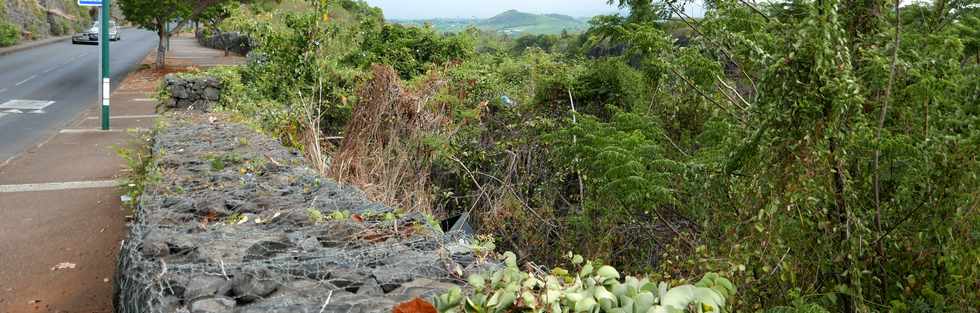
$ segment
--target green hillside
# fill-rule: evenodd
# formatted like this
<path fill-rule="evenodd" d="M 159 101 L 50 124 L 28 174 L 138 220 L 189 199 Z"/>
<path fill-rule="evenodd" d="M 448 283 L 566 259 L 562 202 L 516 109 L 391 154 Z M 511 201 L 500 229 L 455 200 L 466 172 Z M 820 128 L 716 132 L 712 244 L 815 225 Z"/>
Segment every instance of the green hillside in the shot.
<path fill-rule="evenodd" d="M 512 35 L 537 34 L 557 34 L 565 30 L 572 32 L 580 32 L 588 29 L 588 23 L 570 16 L 558 14 L 535 14 L 510 10 L 488 19 L 439 19 L 417 20 L 400 20 L 392 21 L 400 24 L 420 26 L 428 24 L 442 32 L 457 32 L 462 31 L 469 27 L 474 27 L 484 30 L 496 31 Z"/>
<path fill-rule="evenodd" d="M 510 10 L 488 19 L 481 22 L 476 26 L 482 29 L 495 30 L 507 33 L 520 34 L 554 34 L 559 33 L 563 30 L 574 31 L 579 31 L 587 29 L 587 24 L 569 16 L 554 14 L 540 15 Z"/>

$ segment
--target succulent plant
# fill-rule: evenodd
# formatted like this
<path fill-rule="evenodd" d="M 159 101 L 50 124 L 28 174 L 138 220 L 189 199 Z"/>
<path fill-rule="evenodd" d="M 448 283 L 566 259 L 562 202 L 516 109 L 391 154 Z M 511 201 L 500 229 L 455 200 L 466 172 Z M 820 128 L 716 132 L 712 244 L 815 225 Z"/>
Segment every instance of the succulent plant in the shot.
<path fill-rule="evenodd" d="M 472 292 L 466 295 L 458 288 L 435 298 L 435 306 L 440 313 L 484 313 L 513 312 L 558 313 L 602 312 L 607 313 L 725 313 L 727 300 L 735 296 L 737 290 L 729 280 L 714 273 L 707 274 L 696 285 L 684 285 L 671 288 L 664 282 L 656 283 L 644 278 L 629 276 L 622 278 L 619 272 L 611 266 L 603 265 L 595 269 L 596 264 L 578 255 L 569 255 L 572 264 L 580 267 L 576 275 L 571 276 L 568 270 L 556 268 L 546 275 L 522 271 L 518 268 L 516 255 L 507 251 L 503 256 L 505 266 L 499 270 L 481 275 L 472 275 L 467 279 Z"/>

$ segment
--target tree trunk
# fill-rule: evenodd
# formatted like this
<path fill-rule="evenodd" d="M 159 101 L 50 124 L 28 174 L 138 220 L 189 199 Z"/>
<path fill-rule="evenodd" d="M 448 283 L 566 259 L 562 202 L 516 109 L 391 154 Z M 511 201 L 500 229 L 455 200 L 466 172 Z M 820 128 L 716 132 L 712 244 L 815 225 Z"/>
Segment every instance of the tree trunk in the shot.
<path fill-rule="evenodd" d="M 165 24 L 158 28 L 158 44 L 156 60 L 156 65 L 157 69 L 164 69 L 166 60 L 166 55 L 168 48 L 166 44 L 169 39 L 169 33 L 165 29 Z"/>

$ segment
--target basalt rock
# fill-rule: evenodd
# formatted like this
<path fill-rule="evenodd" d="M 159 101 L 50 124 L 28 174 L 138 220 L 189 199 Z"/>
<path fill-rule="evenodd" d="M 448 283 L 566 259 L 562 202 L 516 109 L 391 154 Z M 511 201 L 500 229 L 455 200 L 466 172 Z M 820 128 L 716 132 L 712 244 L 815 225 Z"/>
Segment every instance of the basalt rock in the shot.
<path fill-rule="evenodd" d="M 166 114 L 165 127 L 154 132 L 152 151 L 154 168 L 159 169 L 159 177 L 149 182 L 141 198 L 120 256 L 116 280 L 116 313 L 232 312 L 382 312 L 415 296 L 430 297 L 456 286 L 458 279 L 492 265 L 474 263 L 466 235 L 455 232 L 444 233 L 430 225 L 424 215 L 403 213 L 366 199 L 360 190 L 334 182 L 306 166 L 301 154 L 243 125 L 227 122 L 224 115 L 181 112 Z M 216 82 L 205 79 L 192 82 L 169 76 L 165 82 L 189 92 L 215 88 Z"/>

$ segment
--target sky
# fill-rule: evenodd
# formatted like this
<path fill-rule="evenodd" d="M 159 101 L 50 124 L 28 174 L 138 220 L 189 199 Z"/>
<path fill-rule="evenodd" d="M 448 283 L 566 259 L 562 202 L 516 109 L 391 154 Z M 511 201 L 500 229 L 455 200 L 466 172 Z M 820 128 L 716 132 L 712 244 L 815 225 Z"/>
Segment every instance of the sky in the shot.
<path fill-rule="evenodd" d="M 554 13 L 582 17 L 606 14 L 619 11 L 616 7 L 607 5 L 605 0 L 366 0 L 369 4 L 382 8 L 387 19 L 410 19 L 471 17 L 488 18 L 508 10 L 513 9 L 530 13 Z"/>

